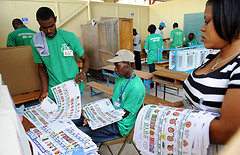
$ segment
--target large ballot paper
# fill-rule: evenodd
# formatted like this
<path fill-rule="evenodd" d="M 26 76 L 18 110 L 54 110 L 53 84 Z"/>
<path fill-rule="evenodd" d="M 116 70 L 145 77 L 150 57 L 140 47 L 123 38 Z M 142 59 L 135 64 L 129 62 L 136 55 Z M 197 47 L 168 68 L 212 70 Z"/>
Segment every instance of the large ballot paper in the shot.
<path fill-rule="evenodd" d="M 41 105 L 32 106 L 32 107 L 25 108 L 24 116 L 32 123 L 37 127 L 41 126 L 46 125 L 56 120 L 67 119 L 79 119 L 81 115 L 81 98 L 79 88 L 77 84 L 72 80 L 65 82 L 52 88 L 53 93 L 55 97 L 57 104 L 48 97 L 44 99 Z"/>
<path fill-rule="evenodd" d="M 123 109 L 119 109 L 115 110 L 110 100 L 106 98 L 107 99 L 103 99 L 87 104 L 82 106 L 82 107 L 85 112 L 84 111 L 84 116 L 89 119 L 88 123 L 91 129 L 94 130 L 102 127 L 116 122 L 121 120 L 123 115 L 125 113 Z"/>
<path fill-rule="evenodd" d="M 51 88 L 52 91 L 56 100 L 58 107 L 58 108 L 53 115 L 49 118 L 50 120 L 61 119 L 66 119 L 64 118 L 73 119 L 79 119 L 81 115 L 81 97 L 79 87 L 73 80 L 71 80 L 60 84 L 56 86 Z"/>
<path fill-rule="evenodd" d="M 210 145 L 209 134 L 209 129 L 210 123 L 214 118 L 219 116 L 219 114 L 210 112 L 189 109 L 179 108 L 167 107 L 152 105 L 147 105 L 142 108 L 139 113 L 136 121 L 133 139 L 136 144 L 137 148 L 141 151 L 142 154 L 151 155 L 166 155 L 170 154 L 175 155 L 197 155 L 216 154 L 216 147 L 220 148 L 224 146 Z"/>

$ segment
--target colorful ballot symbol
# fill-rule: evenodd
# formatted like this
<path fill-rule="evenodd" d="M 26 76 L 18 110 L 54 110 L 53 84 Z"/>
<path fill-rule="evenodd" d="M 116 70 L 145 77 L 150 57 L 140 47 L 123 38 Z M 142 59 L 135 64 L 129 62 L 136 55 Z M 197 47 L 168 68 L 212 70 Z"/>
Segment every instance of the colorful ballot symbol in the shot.
<path fill-rule="evenodd" d="M 161 134 L 161 138 L 162 140 L 166 140 L 166 134 L 162 133 Z"/>
<path fill-rule="evenodd" d="M 191 125 L 191 122 L 189 121 L 187 123 L 186 121 L 186 126 L 188 129 Z"/>
<path fill-rule="evenodd" d="M 188 146 L 188 142 L 185 140 L 183 140 L 183 146 L 186 147 Z"/>

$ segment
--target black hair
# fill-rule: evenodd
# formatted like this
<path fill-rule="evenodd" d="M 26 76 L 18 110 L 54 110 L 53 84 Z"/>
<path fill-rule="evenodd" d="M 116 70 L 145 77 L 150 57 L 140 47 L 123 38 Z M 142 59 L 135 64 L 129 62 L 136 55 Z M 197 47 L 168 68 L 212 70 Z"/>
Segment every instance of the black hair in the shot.
<path fill-rule="evenodd" d="M 137 32 L 135 28 L 133 28 L 133 34 L 135 32 L 137 35 Z"/>
<path fill-rule="evenodd" d="M 173 25 L 174 29 L 176 27 L 178 27 L 178 23 L 174 23 Z"/>
<path fill-rule="evenodd" d="M 240 19 L 239 15 L 240 9 L 240 1 L 238 0 L 208 0 L 206 4 L 206 6 L 211 5 L 212 9 L 212 13 L 213 23 L 217 33 L 220 37 L 221 38 L 225 40 L 230 44 L 235 40 L 237 40 L 239 39 L 240 31 Z"/>
<path fill-rule="evenodd" d="M 152 34 L 155 33 L 156 29 L 156 26 L 154 24 L 151 24 L 150 26 L 149 24 L 148 31 L 149 32 Z"/>
<path fill-rule="evenodd" d="M 17 25 L 23 25 L 23 23 L 21 19 L 17 18 L 15 18 L 12 22 L 12 26 Z"/>
<path fill-rule="evenodd" d="M 192 35 L 194 37 L 195 36 L 194 33 L 189 33 L 189 35 Z"/>
<path fill-rule="evenodd" d="M 36 18 L 37 20 L 40 19 L 45 21 L 50 19 L 52 17 L 55 19 L 56 18 L 53 11 L 49 8 L 47 7 L 43 7 L 39 8 L 36 14 Z"/>

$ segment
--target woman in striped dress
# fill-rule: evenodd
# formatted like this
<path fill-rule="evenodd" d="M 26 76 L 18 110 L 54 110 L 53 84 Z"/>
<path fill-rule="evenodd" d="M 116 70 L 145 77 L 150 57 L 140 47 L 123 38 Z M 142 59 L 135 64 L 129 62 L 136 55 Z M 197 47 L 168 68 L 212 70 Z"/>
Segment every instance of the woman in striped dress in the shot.
<path fill-rule="evenodd" d="M 210 140 L 212 144 L 225 144 L 237 131 L 240 126 L 240 18 L 239 14 L 240 10 L 240 0 L 207 0 L 204 16 L 205 22 L 201 29 L 202 33 L 202 40 L 206 48 L 211 49 L 220 49 L 220 52 L 213 54 L 209 54 L 203 64 L 199 67 L 185 80 L 184 84 L 185 104 L 193 108 L 202 109 L 208 111 L 216 112 L 220 113 L 220 118 L 213 120 L 210 125 Z"/>

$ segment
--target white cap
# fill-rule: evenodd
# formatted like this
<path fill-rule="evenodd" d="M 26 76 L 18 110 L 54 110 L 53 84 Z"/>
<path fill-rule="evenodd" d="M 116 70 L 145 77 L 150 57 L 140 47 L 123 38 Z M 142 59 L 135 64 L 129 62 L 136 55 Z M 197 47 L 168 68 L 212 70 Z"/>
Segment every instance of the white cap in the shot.
<path fill-rule="evenodd" d="M 115 54 L 114 58 L 107 60 L 109 62 L 115 62 L 113 63 L 118 62 L 134 62 L 134 56 L 133 52 L 129 51 L 130 50 L 122 49 L 124 50 L 120 50 Z"/>

